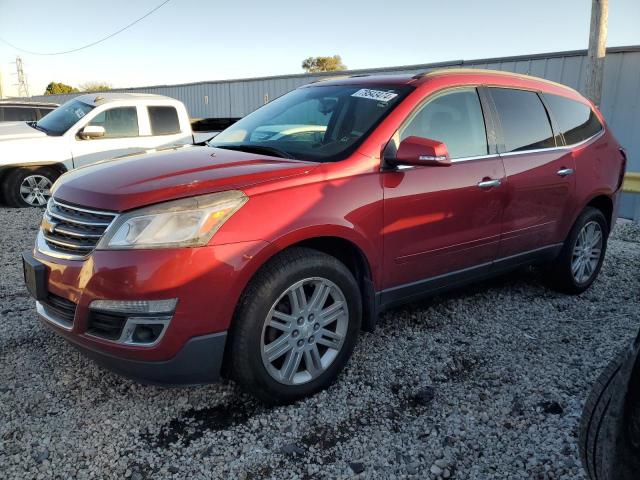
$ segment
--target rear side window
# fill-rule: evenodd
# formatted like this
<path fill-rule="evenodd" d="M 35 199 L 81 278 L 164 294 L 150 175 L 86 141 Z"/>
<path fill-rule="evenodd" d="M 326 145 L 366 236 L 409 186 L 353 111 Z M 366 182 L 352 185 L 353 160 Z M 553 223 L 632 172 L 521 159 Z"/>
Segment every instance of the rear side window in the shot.
<path fill-rule="evenodd" d="M 179 133 L 180 129 L 179 121 L 177 112 L 174 107 L 166 106 L 149 106 L 148 110 L 152 133 L 152 135 L 165 135 Z"/>
<path fill-rule="evenodd" d="M 4 107 L 4 121 L 30 121 L 37 120 L 37 116 L 36 109 L 32 108 L 24 107 Z"/>
<path fill-rule="evenodd" d="M 416 136 L 444 142 L 452 159 L 485 155 L 488 153 L 485 125 L 479 98 L 474 88 L 456 90 L 439 96 L 427 102 L 411 119 L 408 124 L 401 129 L 400 134 L 401 140 L 410 136 Z"/>
<path fill-rule="evenodd" d="M 537 93 L 522 90 L 499 88 L 490 88 L 491 94 L 499 116 L 502 129 L 505 152 L 512 152 L 554 147 L 555 141 L 546 111 Z"/>
<path fill-rule="evenodd" d="M 578 143 L 598 133 L 603 128 L 596 115 L 588 105 L 561 96 L 550 94 L 544 94 L 545 99 L 565 139 L 567 145 Z"/>

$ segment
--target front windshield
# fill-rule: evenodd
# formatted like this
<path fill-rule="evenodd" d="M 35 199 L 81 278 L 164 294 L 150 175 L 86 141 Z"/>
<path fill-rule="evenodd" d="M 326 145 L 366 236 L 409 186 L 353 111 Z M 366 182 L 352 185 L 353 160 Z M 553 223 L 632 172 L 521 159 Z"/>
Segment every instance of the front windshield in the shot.
<path fill-rule="evenodd" d="M 377 86 L 369 88 L 348 85 L 330 86 L 314 86 L 295 90 L 267 104 L 226 129 L 209 142 L 210 146 L 263 153 L 290 158 L 317 161 L 334 161 L 346 158 L 380 122 L 413 88 L 407 85 Z"/>
<path fill-rule="evenodd" d="M 70 100 L 46 115 L 42 119 L 37 122 L 37 127 L 52 135 L 63 135 L 66 131 L 94 108 L 94 106 L 85 103 L 78 100 Z"/>

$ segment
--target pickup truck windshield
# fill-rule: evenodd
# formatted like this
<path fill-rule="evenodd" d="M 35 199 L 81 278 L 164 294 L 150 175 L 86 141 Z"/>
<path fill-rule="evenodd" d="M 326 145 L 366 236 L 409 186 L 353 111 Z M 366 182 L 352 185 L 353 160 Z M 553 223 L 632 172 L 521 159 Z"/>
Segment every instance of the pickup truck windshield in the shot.
<path fill-rule="evenodd" d="M 70 100 L 48 114 L 36 123 L 36 127 L 46 132 L 47 134 L 57 136 L 63 135 L 66 131 L 94 108 L 94 106 L 85 103 L 78 100 Z"/>
<path fill-rule="evenodd" d="M 365 87 L 352 85 L 326 86 L 314 86 L 295 90 L 265 105 L 228 128 L 209 142 L 209 146 L 260 153 L 282 157 L 324 162 L 344 159 L 353 152 L 366 137 L 395 107 L 415 87 L 404 85 L 378 85 Z"/>

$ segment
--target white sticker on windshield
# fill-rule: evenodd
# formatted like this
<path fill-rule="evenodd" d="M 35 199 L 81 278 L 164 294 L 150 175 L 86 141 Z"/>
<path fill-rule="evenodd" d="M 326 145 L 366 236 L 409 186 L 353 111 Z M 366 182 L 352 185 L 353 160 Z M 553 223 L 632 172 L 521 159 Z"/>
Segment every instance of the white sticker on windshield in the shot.
<path fill-rule="evenodd" d="M 361 89 L 351 95 L 353 97 L 363 98 L 378 101 L 384 102 L 388 102 L 399 95 L 396 93 L 382 91 L 369 89 Z"/>
<path fill-rule="evenodd" d="M 78 119 L 82 118 L 85 114 L 83 110 L 79 108 L 74 111 L 74 112 L 76 116 Z"/>

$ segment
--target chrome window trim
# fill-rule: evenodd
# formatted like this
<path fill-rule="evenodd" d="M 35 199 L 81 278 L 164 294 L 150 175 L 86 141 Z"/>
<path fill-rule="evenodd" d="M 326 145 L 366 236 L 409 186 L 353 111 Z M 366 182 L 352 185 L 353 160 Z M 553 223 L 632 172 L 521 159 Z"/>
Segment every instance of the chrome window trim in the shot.
<path fill-rule="evenodd" d="M 46 306 L 39 301 L 36 301 L 36 309 L 37 313 L 41 318 L 50 323 L 54 325 L 67 331 L 71 331 L 73 328 L 73 321 L 70 326 L 64 323 L 53 316 L 48 312 Z"/>
<path fill-rule="evenodd" d="M 598 132 L 590 137 L 581 141 L 577 143 L 569 145 L 563 145 L 552 147 L 519 151 L 511 152 L 504 152 L 498 155 L 503 156 L 509 156 L 526 154 L 531 153 L 539 153 L 552 151 L 557 150 L 571 150 L 577 147 L 581 146 L 594 140 L 604 135 L 605 131 L 604 128 Z"/>

